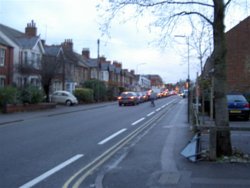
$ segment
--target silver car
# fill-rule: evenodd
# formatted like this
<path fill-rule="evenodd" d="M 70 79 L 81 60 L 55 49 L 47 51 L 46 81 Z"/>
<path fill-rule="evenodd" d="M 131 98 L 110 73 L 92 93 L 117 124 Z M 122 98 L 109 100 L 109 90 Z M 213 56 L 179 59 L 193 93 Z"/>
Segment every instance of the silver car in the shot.
<path fill-rule="evenodd" d="M 51 102 L 62 104 L 66 104 L 67 106 L 71 106 L 75 104 L 78 104 L 78 102 L 77 98 L 71 93 L 67 91 L 61 90 L 59 91 L 55 91 L 51 96 Z"/>

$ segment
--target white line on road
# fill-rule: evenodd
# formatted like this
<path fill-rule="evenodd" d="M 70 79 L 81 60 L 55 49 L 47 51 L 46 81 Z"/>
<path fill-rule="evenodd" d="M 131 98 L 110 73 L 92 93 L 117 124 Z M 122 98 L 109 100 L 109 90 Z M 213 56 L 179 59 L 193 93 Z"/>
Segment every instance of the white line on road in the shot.
<path fill-rule="evenodd" d="M 128 129 L 125 128 L 123 129 L 122 129 L 119 131 L 115 133 L 103 140 L 98 143 L 98 145 L 101 145 L 107 142 L 117 136 Z"/>
<path fill-rule="evenodd" d="M 144 120 L 145 118 L 144 117 L 132 123 L 131 125 L 135 125 Z"/>
<path fill-rule="evenodd" d="M 157 110 L 156 108 L 156 111 L 160 111 L 161 109 L 162 108 L 158 108 Z"/>
<path fill-rule="evenodd" d="M 154 114 L 155 112 L 154 111 L 148 114 L 147 115 L 148 117 Z"/>
<path fill-rule="evenodd" d="M 52 169 L 48 171 L 36 178 L 21 186 L 18 188 L 29 188 L 44 180 L 45 179 L 58 171 L 70 164 L 82 157 L 84 156 L 83 154 L 79 154 L 77 155 L 76 155 L 68 160 L 64 162 Z"/>

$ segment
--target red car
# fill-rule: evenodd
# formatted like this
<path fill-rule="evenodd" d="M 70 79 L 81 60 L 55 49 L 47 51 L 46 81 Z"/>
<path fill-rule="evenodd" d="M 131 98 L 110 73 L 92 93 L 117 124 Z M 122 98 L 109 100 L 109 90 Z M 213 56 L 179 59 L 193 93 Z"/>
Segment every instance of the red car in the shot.
<path fill-rule="evenodd" d="M 118 102 L 119 106 L 124 105 L 130 104 L 134 105 L 138 105 L 139 103 L 139 99 L 136 93 L 134 92 L 122 92 L 120 96 L 118 98 Z"/>

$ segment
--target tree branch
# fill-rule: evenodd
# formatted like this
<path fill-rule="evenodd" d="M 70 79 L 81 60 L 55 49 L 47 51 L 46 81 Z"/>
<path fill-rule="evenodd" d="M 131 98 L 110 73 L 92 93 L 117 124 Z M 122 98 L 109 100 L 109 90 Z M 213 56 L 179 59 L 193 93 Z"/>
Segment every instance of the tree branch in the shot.
<path fill-rule="evenodd" d="M 231 2 L 231 0 L 228 0 L 225 4 L 225 9 Z"/>
<path fill-rule="evenodd" d="M 213 22 L 205 16 L 202 14 L 198 12 L 189 12 L 184 11 L 177 13 L 171 16 L 172 17 L 184 16 L 189 15 L 197 15 L 201 17 L 206 20 L 209 24 L 213 25 Z"/>
<path fill-rule="evenodd" d="M 186 1 L 181 2 L 180 0 L 180 2 L 167 0 L 155 3 L 150 3 L 142 2 L 139 0 L 131 0 L 129 1 L 122 2 L 119 4 L 125 4 L 138 5 L 144 7 L 151 7 L 159 5 L 167 4 L 178 5 L 197 5 L 209 7 L 213 8 L 214 6 L 210 4 L 194 1 L 190 1 L 184 2 Z"/>

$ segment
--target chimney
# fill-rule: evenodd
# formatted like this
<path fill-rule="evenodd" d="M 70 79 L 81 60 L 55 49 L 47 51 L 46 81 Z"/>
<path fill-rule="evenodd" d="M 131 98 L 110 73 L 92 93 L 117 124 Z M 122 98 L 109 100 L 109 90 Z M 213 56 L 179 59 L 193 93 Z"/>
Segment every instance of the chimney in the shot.
<path fill-rule="evenodd" d="M 36 25 L 32 19 L 31 23 L 27 23 L 27 27 L 25 28 L 25 32 L 26 36 L 30 37 L 34 37 L 37 36 L 37 30 Z"/>
<path fill-rule="evenodd" d="M 105 63 L 106 62 L 106 58 L 103 56 L 102 55 L 99 59 L 100 64 L 101 63 Z"/>
<path fill-rule="evenodd" d="M 64 43 L 62 43 L 63 50 L 64 49 L 73 51 L 73 44 L 72 39 L 65 39 Z"/>
<path fill-rule="evenodd" d="M 90 59 L 90 52 L 89 48 L 83 48 L 82 51 L 82 56 L 88 59 Z"/>
<path fill-rule="evenodd" d="M 117 62 L 118 61 L 113 61 L 113 65 L 117 68 L 122 68 L 122 64 Z"/>
<path fill-rule="evenodd" d="M 130 72 L 133 76 L 135 73 L 135 71 L 134 70 L 130 70 Z"/>

